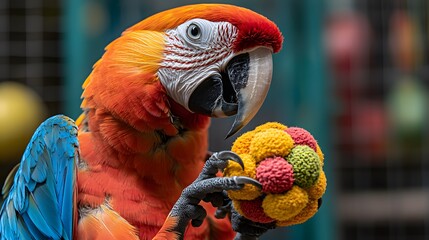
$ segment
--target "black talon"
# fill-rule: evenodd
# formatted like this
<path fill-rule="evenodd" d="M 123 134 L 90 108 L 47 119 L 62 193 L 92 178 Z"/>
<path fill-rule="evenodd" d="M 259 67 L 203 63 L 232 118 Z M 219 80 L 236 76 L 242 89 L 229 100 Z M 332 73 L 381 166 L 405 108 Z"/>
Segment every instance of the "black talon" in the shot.
<path fill-rule="evenodd" d="M 240 165 L 243 170 L 244 168 L 244 164 L 240 157 L 236 154 L 230 151 L 223 151 L 221 152 L 217 152 L 212 154 L 207 160 L 200 174 L 196 180 L 195 179 L 196 182 L 215 177 L 219 170 L 222 171 L 226 168 L 228 164 L 228 160 L 230 160 L 236 162 Z"/>
<path fill-rule="evenodd" d="M 318 201 L 318 210 L 321 206 L 323 201 L 322 202 L 322 198 L 319 198 Z"/>
<path fill-rule="evenodd" d="M 231 160 L 237 163 L 241 166 L 242 169 L 244 169 L 244 164 L 241 158 L 235 153 L 231 151 L 221 151 L 223 152 L 215 153 L 217 155 L 215 156 L 217 159 L 226 160 Z"/>
<path fill-rule="evenodd" d="M 260 189 L 262 189 L 262 184 L 258 181 L 252 178 L 243 176 L 234 176 L 233 179 L 236 183 L 238 185 L 251 184 L 259 188 Z"/>

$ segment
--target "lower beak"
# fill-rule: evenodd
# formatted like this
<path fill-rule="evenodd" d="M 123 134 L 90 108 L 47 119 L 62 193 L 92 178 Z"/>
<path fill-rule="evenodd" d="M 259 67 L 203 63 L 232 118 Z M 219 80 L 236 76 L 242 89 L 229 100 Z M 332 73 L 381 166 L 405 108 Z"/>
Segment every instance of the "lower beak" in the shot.
<path fill-rule="evenodd" d="M 247 124 L 256 114 L 262 105 L 268 92 L 272 76 L 272 51 L 267 48 L 258 48 L 252 51 L 238 55 L 231 59 L 226 66 L 225 71 L 218 75 L 213 75 L 204 80 L 193 92 L 188 102 L 189 109 L 194 112 L 209 115 L 213 117 L 223 117 L 237 115 L 233 124 L 227 135 L 227 139 Z"/>

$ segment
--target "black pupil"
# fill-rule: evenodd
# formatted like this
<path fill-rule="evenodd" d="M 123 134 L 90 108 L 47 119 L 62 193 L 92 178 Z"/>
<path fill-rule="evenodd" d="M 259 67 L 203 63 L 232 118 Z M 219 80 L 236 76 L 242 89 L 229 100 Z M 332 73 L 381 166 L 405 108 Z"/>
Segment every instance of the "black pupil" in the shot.
<path fill-rule="evenodd" d="M 190 32 L 192 36 L 198 36 L 199 34 L 199 28 L 197 26 L 193 25 L 192 27 L 191 25 L 191 31 Z"/>

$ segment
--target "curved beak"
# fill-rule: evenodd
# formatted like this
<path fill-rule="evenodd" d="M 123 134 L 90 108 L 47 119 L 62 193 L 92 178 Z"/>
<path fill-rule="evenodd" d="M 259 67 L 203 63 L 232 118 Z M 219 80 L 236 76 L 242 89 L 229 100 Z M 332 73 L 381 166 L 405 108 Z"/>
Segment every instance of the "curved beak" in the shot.
<path fill-rule="evenodd" d="M 272 50 L 267 48 L 261 47 L 248 52 L 237 55 L 228 61 L 224 70 L 218 75 L 213 75 L 202 81 L 189 98 L 188 105 L 189 109 L 194 112 L 209 115 L 213 117 L 223 117 L 236 115 L 235 121 L 228 133 L 226 138 L 231 136 L 247 124 L 256 114 L 262 105 L 268 92 L 272 77 Z"/>
<path fill-rule="evenodd" d="M 260 48 L 249 53 L 249 67 L 247 84 L 241 86 L 237 91 L 238 101 L 238 111 L 233 125 L 227 134 L 227 138 L 234 134 L 250 122 L 250 121 L 256 114 L 262 105 L 267 95 L 272 77 L 272 51 L 266 48 Z"/>

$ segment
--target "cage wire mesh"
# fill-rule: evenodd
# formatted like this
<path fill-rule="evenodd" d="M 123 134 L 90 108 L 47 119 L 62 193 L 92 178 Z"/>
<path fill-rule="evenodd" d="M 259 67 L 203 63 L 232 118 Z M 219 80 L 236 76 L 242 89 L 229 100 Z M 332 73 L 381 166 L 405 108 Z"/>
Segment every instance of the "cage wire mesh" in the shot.
<path fill-rule="evenodd" d="M 52 0 L 0 0 L 0 81 L 16 81 L 24 84 L 36 91 L 42 98 L 45 103 L 48 107 L 50 114 L 61 112 L 61 105 L 63 101 L 61 83 L 62 71 L 62 55 L 60 49 L 61 30 L 60 25 L 61 10 L 60 1 Z"/>
<path fill-rule="evenodd" d="M 342 27 L 350 27 L 358 40 L 354 46 L 359 52 L 350 52 L 349 58 L 334 61 L 333 74 L 335 101 L 341 105 L 334 115 L 335 143 L 335 153 L 337 154 L 336 171 L 338 175 L 338 201 L 339 235 L 341 239 L 405 239 L 429 239 L 429 150 L 428 129 L 426 125 L 429 107 L 428 88 L 428 14 L 429 6 L 427 1 L 407 1 L 367 0 L 353 2 L 353 10 L 347 17 L 342 19 Z"/>

